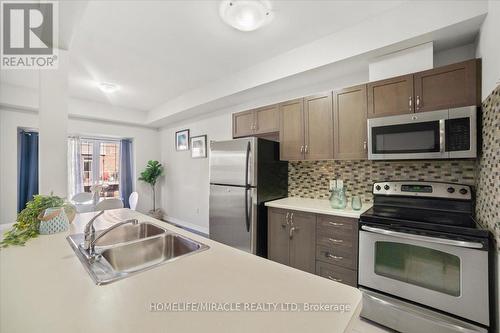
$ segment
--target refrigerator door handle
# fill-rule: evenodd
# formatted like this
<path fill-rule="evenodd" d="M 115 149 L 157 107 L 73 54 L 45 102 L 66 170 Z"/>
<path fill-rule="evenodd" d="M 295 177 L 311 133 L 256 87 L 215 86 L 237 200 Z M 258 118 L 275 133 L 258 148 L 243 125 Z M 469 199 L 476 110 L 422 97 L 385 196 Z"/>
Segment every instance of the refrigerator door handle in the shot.
<path fill-rule="evenodd" d="M 249 180 L 249 165 L 250 159 L 251 145 L 250 140 L 247 145 L 246 155 L 245 170 L 245 185 L 247 188 L 250 187 Z"/>
<path fill-rule="evenodd" d="M 247 187 L 245 190 L 245 214 L 246 220 L 245 218 L 246 224 L 246 228 L 247 232 L 250 232 L 251 212 L 250 211 L 252 208 L 252 198 L 250 194 L 249 196 L 249 191 L 251 191 L 251 188 Z M 249 204 L 249 200 L 250 198 L 250 202 Z"/>
<path fill-rule="evenodd" d="M 246 158 L 245 179 L 245 187 L 246 185 L 245 194 L 245 214 L 246 226 L 247 232 L 250 232 L 250 210 L 252 205 L 248 203 L 249 192 L 251 189 L 248 181 L 249 171 L 249 164 L 250 154 L 251 144 L 249 141 L 247 145 Z M 251 197 L 250 195 L 250 199 L 251 201 Z"/>

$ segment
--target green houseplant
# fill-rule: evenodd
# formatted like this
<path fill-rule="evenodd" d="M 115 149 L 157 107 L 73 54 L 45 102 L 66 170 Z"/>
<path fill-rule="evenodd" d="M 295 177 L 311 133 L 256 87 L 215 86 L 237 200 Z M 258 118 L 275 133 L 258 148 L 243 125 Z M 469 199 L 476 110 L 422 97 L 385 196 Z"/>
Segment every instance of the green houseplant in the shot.
<path fill-rule="evenodd" d="M 147 183 L 151 186 L 152 190 L 153 198 L 153 208 L 151 212 L 150 210 L 150 215 L 156 218 L 161 219 L 162 215 L 161 209 L 156 209 L 156 202 L 155 198 L 156 194 L 156 190 L 155 187 L 158 180 L 163 174 L 163 167 L 161 163 L 155 160 L 151 160 L 147 163 L 146 168 L 140 175 L 139 180 L 143 181 Z"/>
<path fill-rule="evenodd" d="M 27 203 L 25 208 L 18 214 L 17 221 L 10 230 L 5 233 L 3 239 L 0 243 L 0 247 L 7 247 L 11 245 L 24 245 L 29 239 L 37 237 L 39 234 L 40 221 L 36 217 L 47 208 L 64 207 L 66 211 L 69 207 L 62 198 L 52 195 L 35 195 L 33 199 Z"/>

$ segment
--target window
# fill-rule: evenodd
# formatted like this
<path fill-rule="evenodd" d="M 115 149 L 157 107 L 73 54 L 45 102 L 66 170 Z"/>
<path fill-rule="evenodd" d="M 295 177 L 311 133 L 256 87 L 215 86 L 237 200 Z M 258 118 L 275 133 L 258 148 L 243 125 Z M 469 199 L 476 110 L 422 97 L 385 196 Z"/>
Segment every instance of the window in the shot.
<path fill-rule="evenodd" d="M 85 192 L 91 192 L 91 186 L 95 184 L 100 184 L 104 186 L 100 196 L 107 197 L 119 197 L 119 176 L 120 154 L 120 142 L 95 139 L 81 139 L 80 147 L 83 163 L 83 184 Z"/>

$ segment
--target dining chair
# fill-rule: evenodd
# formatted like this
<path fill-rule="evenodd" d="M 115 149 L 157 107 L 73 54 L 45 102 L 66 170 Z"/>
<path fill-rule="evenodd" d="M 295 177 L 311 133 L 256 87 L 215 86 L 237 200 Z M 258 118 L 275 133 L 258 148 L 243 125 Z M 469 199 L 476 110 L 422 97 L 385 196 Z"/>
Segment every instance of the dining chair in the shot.
<path fill-rule="evenodd" d="M 105 199 L 99 202 L 95 207 L 95 211 L 99 211 L 106 210 L 123 208 L 124 206 L 122 200 L 115 198 L 111 198 L 109 199 Z"/>
<path fill-rule="evenodd" d="M 137 205 L 138 201 L 138 192 L 132 192 L 129 197 L 129 205 L 131 210 L 136 210 Z"/>
<path fill-rule="evenodd" d="M 82 192 L 74 195 L 70 200 L 76 203 L 84 203 L 92 200 L 93 196 L 93 194 L 89 192 Z"/>

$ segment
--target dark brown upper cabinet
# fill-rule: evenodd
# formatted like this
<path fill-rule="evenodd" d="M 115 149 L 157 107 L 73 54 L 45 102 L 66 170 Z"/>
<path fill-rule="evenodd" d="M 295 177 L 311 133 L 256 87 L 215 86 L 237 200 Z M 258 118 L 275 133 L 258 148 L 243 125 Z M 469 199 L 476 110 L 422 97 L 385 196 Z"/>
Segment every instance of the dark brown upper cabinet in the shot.
<path fill-rule="evenodd" d="M 333 159 L 333 123 L 332 100 L 331 92 L 326 94 L 316 95 L 304 98 L 304 121 L 305 135 L 304 158 L 308 160 Z"/>
<path fill-rule="evenodd" d="M 304 158 L 304 148 L 305 144 L 304 139 L 304 103 L 302 98 L 286 102 L 279 104 L 280 116 L 280 129 L 279 133 L 280 143 L 280 160 L 300 160 Z"/>
<path fill-rule="evenodd" d="M 283 160 L 310 160 L 329 159 L 333 158 L 333 123 L 332 100 L 331 93 L 316 95 L 286 102 L 280 104 L 280 158 Z"/>
<path fill-rule="evenodd" d="M 481 59 L 476 59 L 470 60 L 411 74 L 374 82 L 368 83 L 368 118 L 372 118 L 384 116 L 430 111 L 481 104 Z"/>
<path fill-rule="evenodd" d="M 481 64 L 480 59 L 474 59 L 421 72 L 414 74 L 415 108 L 415 112 L 423 112 L 465 106 L 476 105 L 480 105 L 480 86 L 481 82 L 480 75 L 481 71 L 480 68 Z"/>
<path fill-rule="evenodd" d="M 271 105 L 252 110 L 237 113 L 233 114 L 233 138 L 257 135 L 279 132 L 279 112 L 278 105 Z"/>
<path fill-rule="evenodd" d="M 246 111 L 233 114 L 233 136 L 234 138 L 238 137 L 242 137 L 251 135 L 254 133 L 255 115 L 253 110 L 249 111 Z"/>
<path fill-rule="evenodd" d="M 367 159 L 367 85 L 360 85 L 348 88 L 333 92 L 334 130 L 334 159 Z"/>
<path fill-rule="evenodd" d="M 414 112 L 413 105 L 413 75 L 405 75 L 397 77 L 368 83 L 367 87 L 368 103 L 368 118 L 371 118 L 394 115 L 405 114 Z"/>

